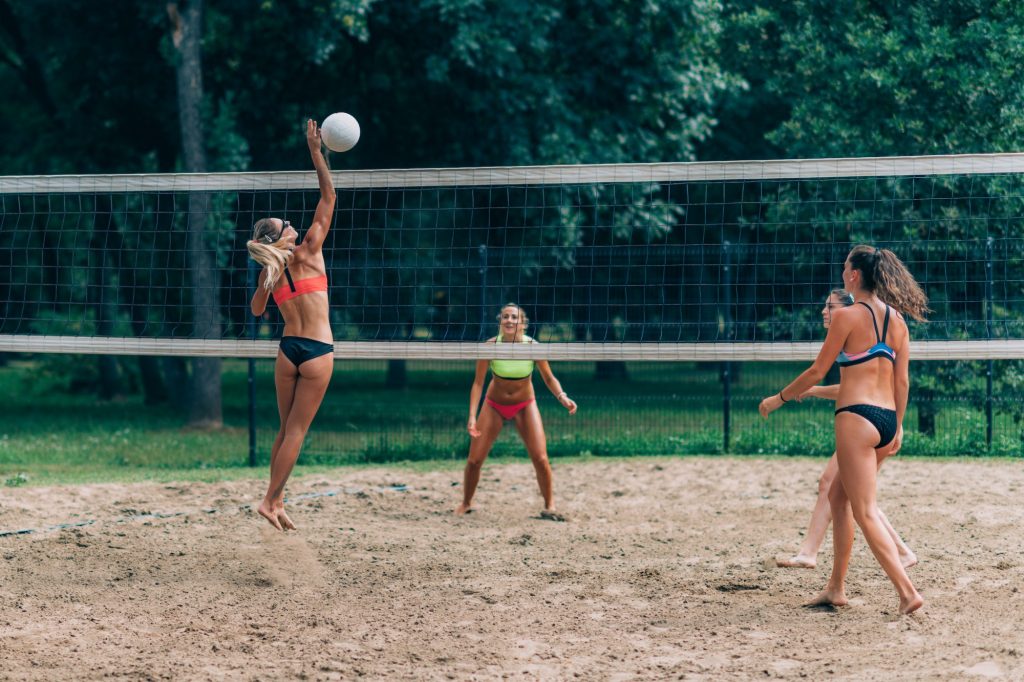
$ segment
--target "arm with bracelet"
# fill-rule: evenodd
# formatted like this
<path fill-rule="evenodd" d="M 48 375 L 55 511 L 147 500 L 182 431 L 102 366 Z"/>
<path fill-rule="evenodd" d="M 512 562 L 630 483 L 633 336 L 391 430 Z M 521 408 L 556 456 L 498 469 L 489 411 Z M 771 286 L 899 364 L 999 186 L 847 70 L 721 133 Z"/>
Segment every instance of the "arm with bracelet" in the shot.
<path fill-rule="evenodd" d="M 836 311 L 823 345 L 811 366 L 776 394 L 763 399 L 759 406 L 759 412 L 765 419 L 771 413 L 798 396 L 802 395 L 822 380 L 843 348 L 854 324 L 854 319 L 848 314 L 848 310 Z"/>
<path fill-rule="evenodd" d="M 548 361 L 537 361 L 536 365 L 546 386 L 559 402 L 564 407 L 568 410 L 570 414 L 574 414 L 577 410 L 578 406 L 568 395 L 562 388 L 560 383 L 553 373 L 551 369 Z"/>

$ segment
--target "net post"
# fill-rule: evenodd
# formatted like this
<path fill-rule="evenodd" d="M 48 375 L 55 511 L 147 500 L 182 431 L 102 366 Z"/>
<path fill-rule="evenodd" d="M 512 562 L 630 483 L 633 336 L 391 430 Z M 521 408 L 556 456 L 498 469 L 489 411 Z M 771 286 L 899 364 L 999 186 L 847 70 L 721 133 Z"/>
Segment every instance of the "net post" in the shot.
<path fill-rule="evenodd" d="M 993 306 L 994 270 L 993 261 L 994 239 L 989 235 L 986 239 L 986 257 L 985 266 L 986 270 L 985 287 L 985 306 L 986 336 L 990 341 L 993 337 Z M 987 450 L 991 452 L 993 435 L 993 384 L 994 362 L 990 358 L 987 362 L 986 375 L 986 398 L 985 402 L 986 424 L 986 442 Z"/>
<path fill-rule="evenodd" d="M 732 340 L 731 301 L 731 263 L 730 242 L 726 240 L 722 245 L 722 295 L 720 299 L 722 311 L 722 318 L 724 329 L 724 334 L 726 341 Z M 720 369 L 723 392 L 723 453 L 727 454 L 730 450 L 731 410 L 731 402 L 732 364 L 729 360 L 722 362 Z"/>
<path fill-rule="evenodd" d="M 247 382 L 248 396 L 248 429 L 249 433 L 248 466 L 253 467 L 257 466 L 256 453 L 256 413 L 255 360 L 251 355 L 247 360 L 248 370 Z M 254 291 L 257 280 L 257 262 L 247 258 L 247 283 L 248 291 Z M 257 318 L 249 312 L 247 323 L 249 338 L 256 340 L 258 332 Z"/>

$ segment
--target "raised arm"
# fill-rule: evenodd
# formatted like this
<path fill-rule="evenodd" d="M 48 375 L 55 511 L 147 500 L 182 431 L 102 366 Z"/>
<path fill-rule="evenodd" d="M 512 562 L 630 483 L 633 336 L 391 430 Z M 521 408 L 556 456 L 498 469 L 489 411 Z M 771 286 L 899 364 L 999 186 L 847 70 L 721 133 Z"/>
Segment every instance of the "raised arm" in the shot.
<path fill-rule="evenodd" d="M 550 391 L 562 405 L 568 410 L 570 414 L 574 414 L 577 410 L 577 405 L 567 394 L 562 388 L 560 383 L 554 375 L 551 369 L 548 361 L 541 360 L 536 362 L 537 369 L 538 369 L 544 382 Z"/>
<path fill-rule="evenodd" d="M 330 172 L 322 152 L 321 135 L 316 122 L 311 119 L 307 121 L 306 137 L 313 164 L 317 174 L 321 196 L 314 215 L 313 222 L 306 234 L 303 245 L 315 251 L 320 251 L 329 229 L 333 217 L 336 195 Z"/>

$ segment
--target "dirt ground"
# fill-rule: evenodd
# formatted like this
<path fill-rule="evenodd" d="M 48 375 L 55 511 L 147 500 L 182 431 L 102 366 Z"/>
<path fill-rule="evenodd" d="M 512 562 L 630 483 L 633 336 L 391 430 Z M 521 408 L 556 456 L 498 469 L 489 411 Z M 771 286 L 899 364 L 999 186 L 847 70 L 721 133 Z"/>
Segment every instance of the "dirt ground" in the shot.
<path fill-rule="evenodd" d="M 823 461 L 806 459 L 688 458 L 554 463 L 559 506 L 570 518 L 564 523 L 538 519 L 539 503 L 529 462 L 488 463 L 478 495 L 479 511 L 462 519 L 450 515 L 459 498 L 459 471 L 418 473 L 397 469 L 339 470 L 331 476 L 299 477 L 290 486 L 292 517 L 301 531 L 285 535 L 274 531 L 247 506 L 260 497 L 263 481 L 179 485 L 147 484 L 0 489 L 0 531 L 39 529 L 31 534 L 0 536 L 0 679 L 499 679 L 749 679 L 780 678 L 899 680 L 1024 679 L 1024 462 L 898 460 L 887 464 L 880 482 L 880 504 L 922 561 L 910 573 L 928 603 L 913 617 L 896 616 L 897 596 L 858 534 L 849 582 L 850 607 L 812 611 L 799 606 L 824 584 L 832 555 L 828 539 L 816 569 L 776 569 L 770 558 L 796 550 L 811 507 Z"/>

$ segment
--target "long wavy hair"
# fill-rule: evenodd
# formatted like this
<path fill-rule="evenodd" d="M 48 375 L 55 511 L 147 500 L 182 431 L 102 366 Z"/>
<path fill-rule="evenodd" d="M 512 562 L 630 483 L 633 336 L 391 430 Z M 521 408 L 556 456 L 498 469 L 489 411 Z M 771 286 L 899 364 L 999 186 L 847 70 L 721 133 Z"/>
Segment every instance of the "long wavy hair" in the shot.
<path fill-rule="evenodd" d="M 851 267 L 862 274 L 862 287 L 878 296 L 882 301 L 903 313 L 919 321 L 926 321 L 926 314 L 930 312 L 927 296 L 901 260 L 890 250 L 877 248 L 867 245 L 858 245 L 852 249 L 848 257 Z"/>
<path fill-rule="evenodd" d="M 271 291 L 285 268 L 292 255 L 283 239 L 272 240 L 277 230 L 272 218 L 263 218 L 255 223 L 252 239 L 247 242 L 247 248 L 251 258 L 266 269 L 267 275 L 263 285 L 266 290 Z"/>

